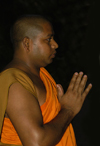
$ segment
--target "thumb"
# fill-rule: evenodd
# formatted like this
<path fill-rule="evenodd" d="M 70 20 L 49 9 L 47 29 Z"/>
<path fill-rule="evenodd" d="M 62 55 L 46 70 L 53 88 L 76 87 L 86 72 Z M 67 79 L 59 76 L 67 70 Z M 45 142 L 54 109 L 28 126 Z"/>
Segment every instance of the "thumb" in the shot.
<path fill-rule="evenodd" d="M 60 84 L 56 84 L 57 90 L 57 94 L 59 102 L 61 98 L 64 94 L 64 91 L 62 85 Z"/>

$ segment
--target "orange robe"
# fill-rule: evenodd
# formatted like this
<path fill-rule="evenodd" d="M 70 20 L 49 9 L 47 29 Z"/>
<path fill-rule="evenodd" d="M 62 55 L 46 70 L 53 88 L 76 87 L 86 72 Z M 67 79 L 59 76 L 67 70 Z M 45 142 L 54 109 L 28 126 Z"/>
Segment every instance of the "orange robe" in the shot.
<path fill-rule="evenodd" d="M 50 121 L 57 115 L 61 108 L 59 103 L 57 97 L 56 83 L 55 82 L 49 73 L 43 68 L 41 68 L 40 73 L 41 80 L 42 80 L 45 86 L 46 90 L 46 101 L 41 107 L 40 106 L 43 117 L 43 120 L 44 124 Z M 5 92 L 4 95 L 6 97 L 9 90 L 9 88 L 13 83 L 18 82 L 21 84 L 30 92 L 36 97 L 35 87 L 34 86 L 32 82 L 28 76 L 22 71 L 18 69 L 12 68 L 6 70 L 0 74 L 0 82 L 3 81 L 2 83 L 3 85 L 7 84 L 6 89 L 0 91 L 1 96 L 2 94 L 2 99 L 3 97 L 3 93 L 1 94 L 1 92 Z M 9 144 L 22 145 L 22 144 L 11 122 L 10 123 L 10 119 L 6 118 L 5 119 L 4 116 L 3 115 L 2 121 L 4 117 L 4 121 L 2 124 L 3 126 L 1 136 L 1 142 L 4 143 Z M 72 125 L 70 124 L 64 134 L 62 138 L 58 144 L 55 146 L 76 146 L 76 141 Z M 7 97 L 4 98 L 5 99 L 7 104 Z M 3 88 L 5 88 L 4 85 Z M 1 87 L 1 83 L 0 85 Z M 6 107 L 5 108 L 6 110 Z"/>

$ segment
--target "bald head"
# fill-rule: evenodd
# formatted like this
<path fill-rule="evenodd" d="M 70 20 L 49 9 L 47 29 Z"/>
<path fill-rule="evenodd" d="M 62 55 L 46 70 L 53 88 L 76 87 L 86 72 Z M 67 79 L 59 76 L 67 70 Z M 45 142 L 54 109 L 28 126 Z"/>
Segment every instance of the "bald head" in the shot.
<path fill-rule="evenodd" d="M 23 40 L 25 37 L 30 38 L 34 40 L 37 36 L 37 35 L 43 31 L 42 24 L 48 22 L 48 20 L 47 20 L 41 16 L 35 15 L 28 15 L 26 16 L 20 17 L 14 24 L 12 28 L 11 29 L 11 40 L 15 49 L 18 48 L 20 42 L 23 41 Z"/>

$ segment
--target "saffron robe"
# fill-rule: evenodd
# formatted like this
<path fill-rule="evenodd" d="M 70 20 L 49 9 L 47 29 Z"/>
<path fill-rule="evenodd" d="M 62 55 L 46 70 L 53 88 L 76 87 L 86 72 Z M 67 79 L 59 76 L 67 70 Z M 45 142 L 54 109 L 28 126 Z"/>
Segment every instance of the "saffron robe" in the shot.
<path fill-rule="evenodd" d="M 20 140 L 10 120 L 11 119 L 4 118 L 4 116 L 7 104 L 7 100 L 9 89 L 12 84 L 16 82 L 18 82 L 26 89 L 31 93 L 37 98 L 36 91 L 33 83 L 29 77 L 28 78 L 27 74 L 20 70 L 16 68 L 11 68 L 4 71 L 0 74 L 0 127 L 1 137 L 1 141 L 0 145 L 4 145 L 2 144 L 5 143 L 4 146 L 9 146 L 22 145 Z M 44 104 L 40 107 L 41 109 L 44 124 L 52 120 L 59 112 L 61 107 L 60 108 L 60 104 L 57 98 L 57 93 L 56 84 L 52 77 L 51 76 L 47 71 L 46 69 L 42 68 L 40 70 L 40 77 L 44 84 L 46 89 L 46 100 Z M 72 125 L 70 124 L 67 129 L 59 143 L 55 146 L 76 146 L 76 141 Z"/>

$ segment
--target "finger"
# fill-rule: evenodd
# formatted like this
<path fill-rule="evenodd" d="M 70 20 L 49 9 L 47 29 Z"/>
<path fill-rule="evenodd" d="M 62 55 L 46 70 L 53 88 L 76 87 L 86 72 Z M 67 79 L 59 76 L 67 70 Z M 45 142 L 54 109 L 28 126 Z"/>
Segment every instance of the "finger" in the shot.
<path fill-rule="evenodd" d="M 64 92 L 63 88 L 61 84 L 56 84 L 57 90 L 57 95 L 59 100 L 60 100 L 64 93 Z"/>
<path fill-rule="evenodd" d="M 79 87 L 79 90 L 78 90 L 80 94 L 82 94 L 84 90 L 87 80 L 87 75 L 84 75 Z"/>
<path fill-rule="evenodd" d="M 68 87 L 68 90 L 72 90 L 75 84 L 78 74 L 77 72 L 75 73 L 74 74 L 72 78 Z"/>
<path fill-rule="evenodd" d="M 80 85 L 81 80 L 83 75 L 83 72 L 80 72 L 76 80 L 75 85 L 73 91 L 77 91 Z"/>
<path fill-rule="evenodd" d="M 85 99 L 92 87 L 92 84 L 89 84 L 87 88 L 85 90 L 82 95 L 82 99 L 84 102 Z"/>

